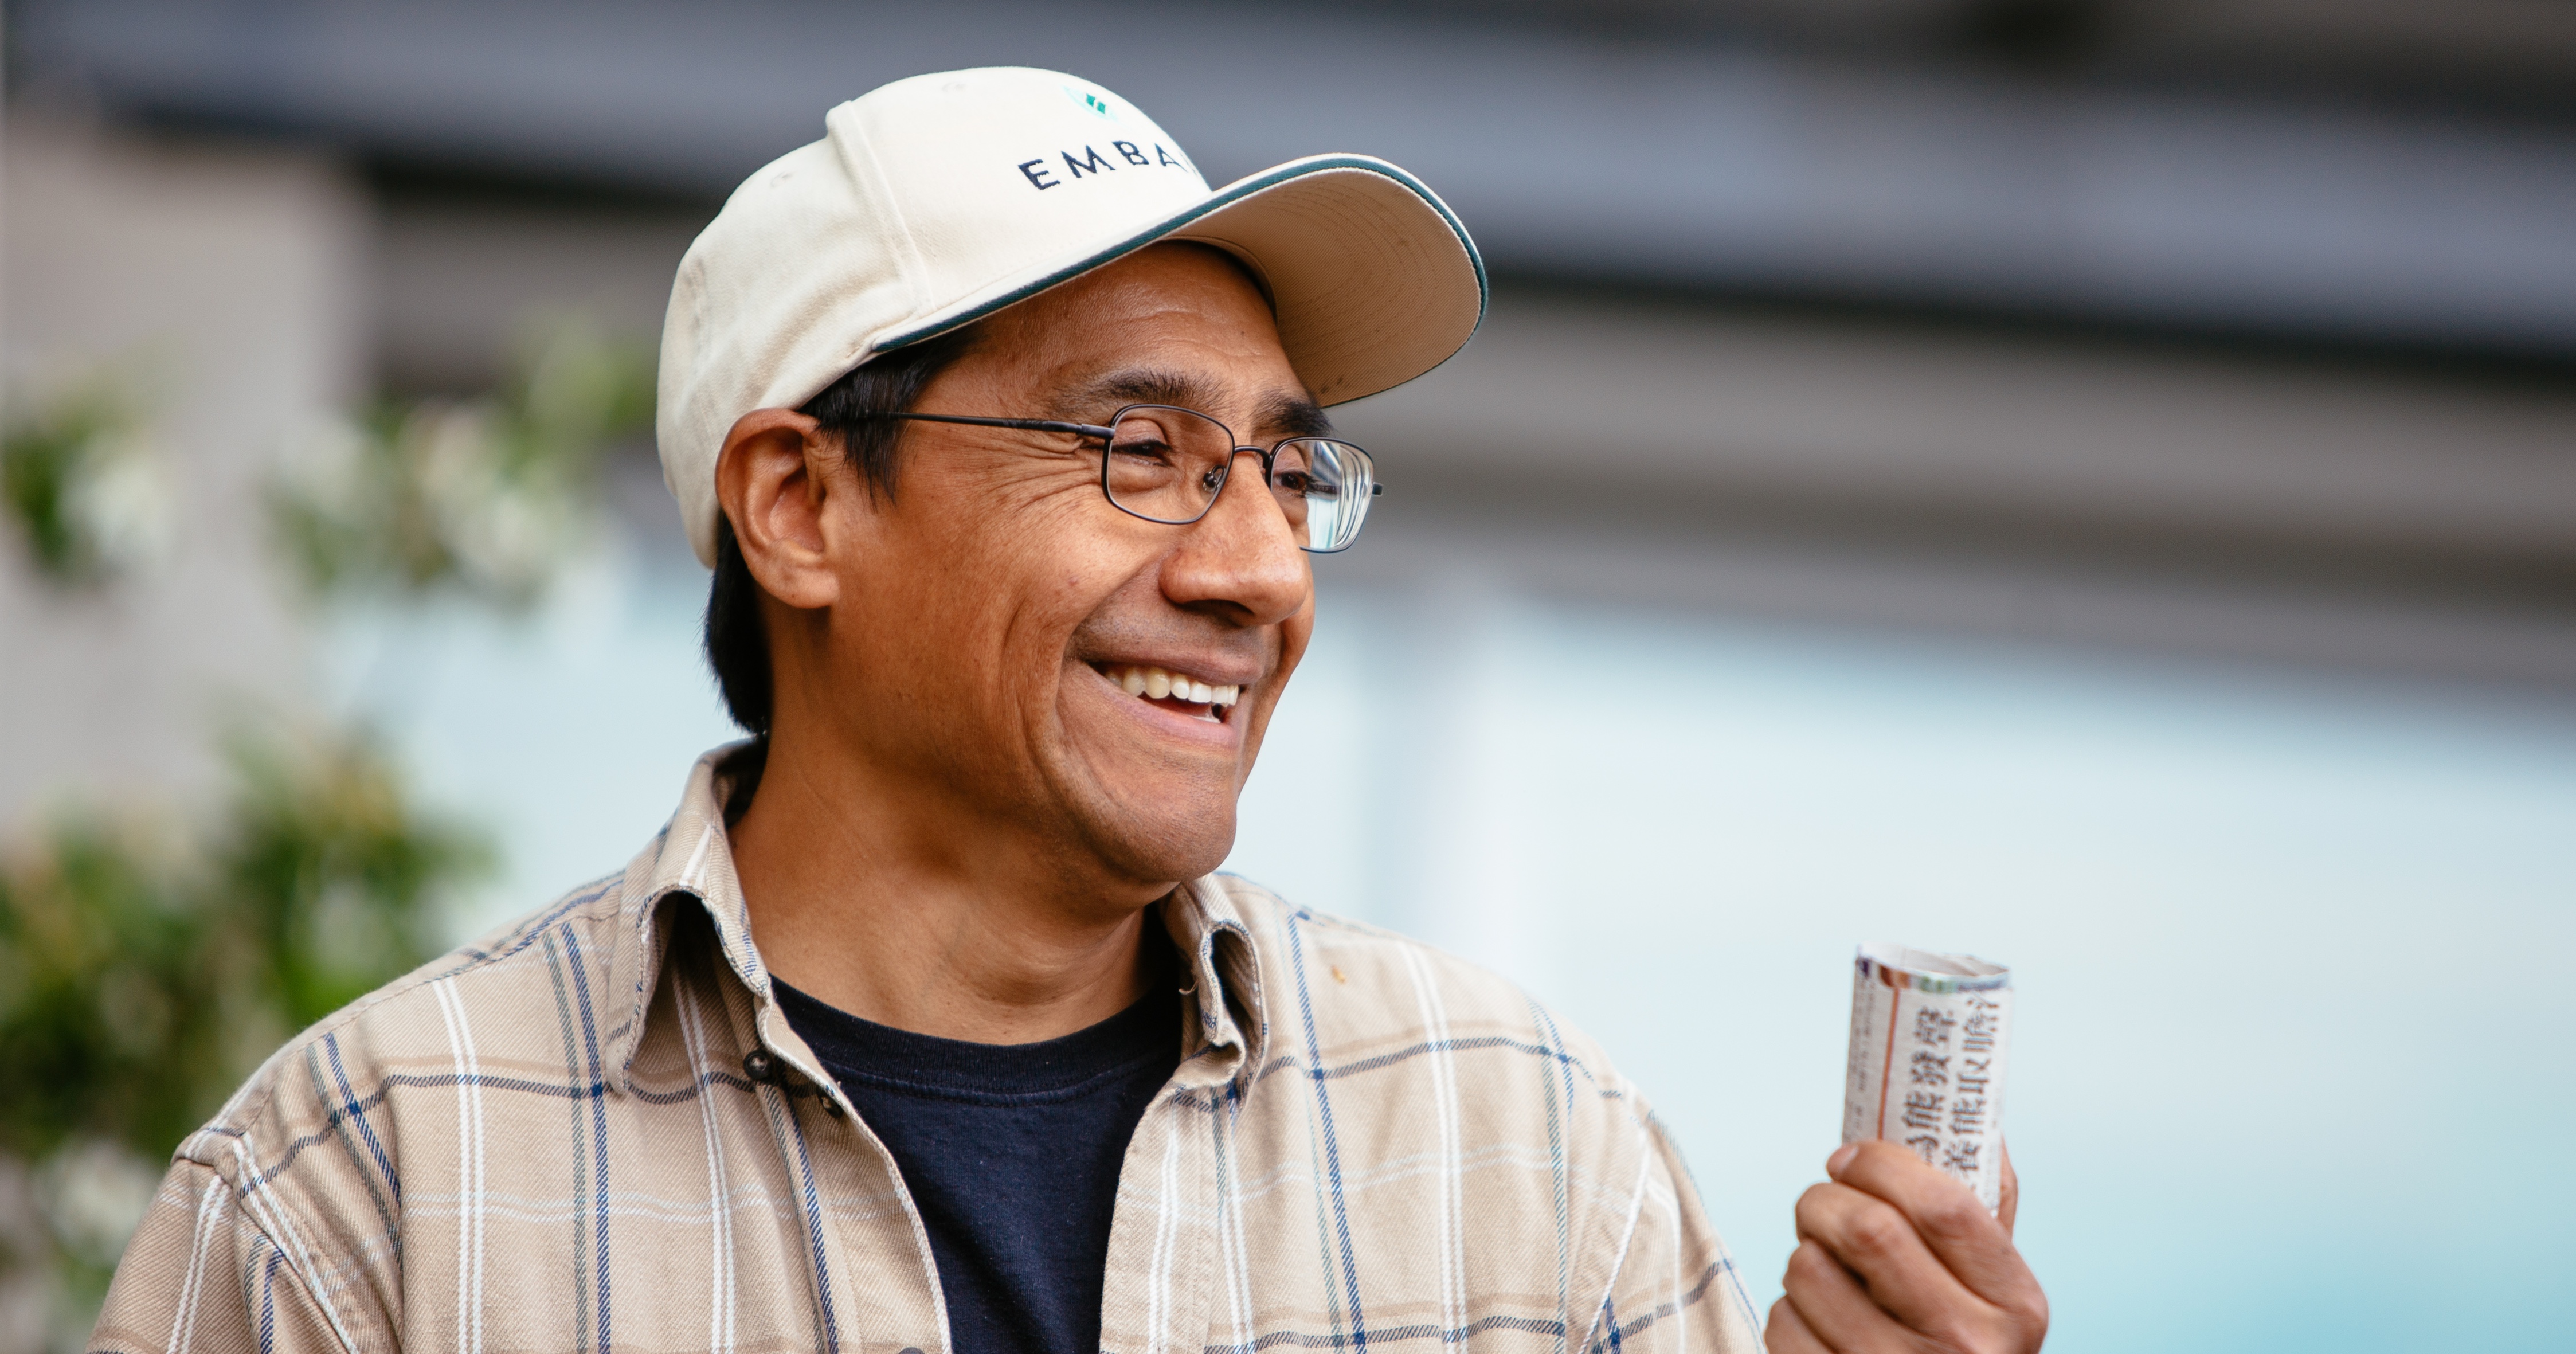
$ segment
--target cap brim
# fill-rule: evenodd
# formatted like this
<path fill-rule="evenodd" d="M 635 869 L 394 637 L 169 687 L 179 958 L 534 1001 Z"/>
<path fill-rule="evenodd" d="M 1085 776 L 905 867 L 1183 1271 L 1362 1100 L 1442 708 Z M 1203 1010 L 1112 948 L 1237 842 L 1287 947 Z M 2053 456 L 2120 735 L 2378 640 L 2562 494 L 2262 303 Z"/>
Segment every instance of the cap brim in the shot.
<path fill-rule="evenodd" d="M 1292 161 L 1228 185 L 1187 209 L 1112 242 L 1094 245 L 988 286 L 871 344 L 872 357 L 951 331 L 1152 244 L 1176 239 L 1216 245 L 1242 258 L 1258 272 L 1270 292 L 1286 356 L 1318 401 L 1329 406 L 1377 393 L 1429 372 L 1462 348 L 1481 322 L 1489 295 L 1483 261 L 1461 223 L 1429 188 L 1397 166 L 1364 155 L 1323 155 Z"/>

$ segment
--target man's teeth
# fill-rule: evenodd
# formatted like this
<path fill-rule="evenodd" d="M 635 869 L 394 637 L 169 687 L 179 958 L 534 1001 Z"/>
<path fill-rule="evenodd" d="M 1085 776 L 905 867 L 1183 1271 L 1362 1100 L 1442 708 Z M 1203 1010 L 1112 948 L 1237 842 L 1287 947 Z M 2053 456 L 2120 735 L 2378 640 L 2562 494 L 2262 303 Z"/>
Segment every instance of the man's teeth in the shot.
<path fill-rule="evenodd" d="M 1230 706 L 1238 700 L 1241 688 L 1237 685 L 1212 685 L 1156 667 L 1146 666 L 1124 666 L 1108 669 L 1107 674 L 1129 694 L 1151 699 L 1171 699 L 1218 706 Z"/>

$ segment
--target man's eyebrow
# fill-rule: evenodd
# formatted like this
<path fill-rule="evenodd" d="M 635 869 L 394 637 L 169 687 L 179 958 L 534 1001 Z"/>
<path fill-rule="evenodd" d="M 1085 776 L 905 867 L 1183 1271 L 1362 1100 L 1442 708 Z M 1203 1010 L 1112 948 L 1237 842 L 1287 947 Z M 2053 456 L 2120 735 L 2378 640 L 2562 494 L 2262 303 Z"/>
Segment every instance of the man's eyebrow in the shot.
<path fill-rule="evenodd" d="M 1311 398 L 1303 394 L 1276 393 L 1264 400 L 1256 417 L 1258 426 L 1265 436 L 1274 433 L 1284 436 L 1329 436 L 1334 430 L 1326 411 Z"/>
<path fill-rule="evenodd" d="M 1072 417 L 1103 418 L 1115 408 L 1131 404 L 1163 404 L 1191 408 L 1201 408 L 1215 393 L 1206 382 L 1186 374 L 1147 368 L 1127 368 L 1104 373 L 1062 393 L 1056 401 L 1058 414 Z"/>
<path fill-rule="evenodd" d="M 1105 373 L 1064 392 L 1054 401 L 1056 417 L 1100 419 L 1118 407 L 1133 404 L 1161 404 L 1201 410 L 1224 402 L 1223 391 L 1205 379 L 1184 373 L 1148 368 L 1128 368 Z M 1302 392 L 1274 392 L 1260 401 L 1254 416 L 1254 429 L 1246 430 L 1257 436 L 1328 436 L 1333 428 L 1322 407 Z"/>

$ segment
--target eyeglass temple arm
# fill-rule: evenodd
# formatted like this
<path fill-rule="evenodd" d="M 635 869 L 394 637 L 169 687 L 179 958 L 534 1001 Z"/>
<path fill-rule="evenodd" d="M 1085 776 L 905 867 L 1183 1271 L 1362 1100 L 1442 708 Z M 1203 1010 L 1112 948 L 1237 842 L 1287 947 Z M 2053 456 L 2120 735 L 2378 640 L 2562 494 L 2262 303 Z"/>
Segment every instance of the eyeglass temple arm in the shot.
<path fill-rule="evenodd" d="M 934 422 L 1002 428 L 1016 430 L 1061 432 L 1107 441 L 1114 436 L 1115 430 L 1110 427 L 1063 421 L 1010 419 L 988 417 L 943 415 L 907 412 L 873 412 L 862 417 Z"/>

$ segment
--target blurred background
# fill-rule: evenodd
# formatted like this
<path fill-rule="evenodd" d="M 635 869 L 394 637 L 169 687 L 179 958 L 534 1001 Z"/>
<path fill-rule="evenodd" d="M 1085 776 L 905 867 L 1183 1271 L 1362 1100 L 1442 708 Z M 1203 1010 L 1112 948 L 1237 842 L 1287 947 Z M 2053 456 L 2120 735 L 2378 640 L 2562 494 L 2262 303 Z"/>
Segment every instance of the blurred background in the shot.
<path fill-rule="evenodd" d="M 668 814 L 695 754 L 731 736 L 695 648 L 704 588 L 649 450 L 652 351 L 676 259 L 735 182 L 818 132 L 823 109 L 891 78 L 958 65 L 1042 64 L 1106 82 L 1182 137 L 1215 182 L 1316 150 L 1382 154 L 1442 191 L 1486 247 L 1497 287 L 1486 329 L 1440 372 L 1340 414 L 1392 483 L 1361 548 L 1318 566 L 1324 620 L 1249 793 L 1234 865 L 1302 903 L 1399 927 L 1502 969 L 1606 1043 L 1674 1125 L 1758 1303 L 1776 1296 L 1794 1202 L 1836 1140 L 1852 945 L 1881 938 L 2010 963 L 2021 991 L 2008 1129 L 2027 1186 L 2021 1231 L 2067 1351 L 2563 1349 L 2576 1320 L 2576 1171 L 2558 1137 L 2576 1102 L 2550 983 L 2576 945 L 2576 16 L 2564 0 L 1417 0 L 1413 3 L 378 3 L 356 0 L 7 0 L 0 341 L 0 1349 L 73 1348 L 167 1152 L 276 1041 L 420 957 L 622 864 Z"/>

